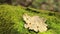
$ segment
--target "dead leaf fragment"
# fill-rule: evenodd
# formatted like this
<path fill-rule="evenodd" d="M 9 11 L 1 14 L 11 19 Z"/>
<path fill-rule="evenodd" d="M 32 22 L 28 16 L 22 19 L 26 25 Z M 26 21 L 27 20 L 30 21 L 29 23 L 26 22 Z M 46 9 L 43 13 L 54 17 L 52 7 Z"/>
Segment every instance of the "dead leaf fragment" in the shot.
<path fill-rule="evenodd" d="M 38 16 L 32 16 L 32 17 L 26 14 L 25 15 L 24 13 L 23 18 L 26 23 L 24 26 L 26 28 L 28 28 L 37 32 L 39 32 L 37 31 L 43 32 L 47 31 L 47 24 L 45 24 L 45 22 L 46 20 L 42 18 L 41 18 Z"/>

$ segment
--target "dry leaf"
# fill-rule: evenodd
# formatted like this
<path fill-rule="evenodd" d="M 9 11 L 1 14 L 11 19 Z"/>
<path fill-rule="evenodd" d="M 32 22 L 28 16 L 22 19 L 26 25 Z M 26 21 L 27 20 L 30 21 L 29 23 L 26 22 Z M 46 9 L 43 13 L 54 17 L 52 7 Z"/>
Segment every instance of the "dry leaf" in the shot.
<path fill-rule="evenodd" d="M 37 31 L 43 32 L 47 31 L 47 24 L 45 24 L 45 21 L 47 21 L 43 18 L 39 18 L 39 16 L 32 16 L 32 17 L 26 14 L 25 15 L 24 13 L 23 18 L 26 23 L 24 26 L 26 28 L 28 28 L 37 32 L 39 32 Z"/>

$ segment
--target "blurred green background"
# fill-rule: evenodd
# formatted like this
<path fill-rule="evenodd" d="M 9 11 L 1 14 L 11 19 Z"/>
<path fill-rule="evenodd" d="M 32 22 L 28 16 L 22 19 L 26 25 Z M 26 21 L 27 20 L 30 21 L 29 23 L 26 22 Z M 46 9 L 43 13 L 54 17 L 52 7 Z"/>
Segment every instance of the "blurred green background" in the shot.
<path fill-rule="evenodd" d="M 59 5 L 60 7 L 59 3 L 60 5 L 59 0 L 49 0 L 51 1 L 45 0 L 33 0 L 33 2 L 30 2 L 30 3 L 25 0 L 8 0 L 10 1 L 6 0 L 0 0 L 0 34 L 60 34 L 60 13 L 59 9 L 60 11 Z M 32 30 L 32 31 L 28 29 L 24 28 L 24 25 L 25 23 L 22 17 L 24 13 L 25 13 L 31 16 L 38 15 L 39 17 L 43 17 L 47 19 L 45 23 L 48 25 L 48 30 L 45 32 L 36 32 Z M 49 8 L 51 7 L 55 8 L 52 10 Z M 42 8 L 42 4 L 43 6 L 44 4 L 45 8 Z M 21 3 L 22 3 L 22 4 L 21 5 Z M 24 3 L 26 4 L 23 4 Z M 27 5 L 27 3 L 28 3 L 28 4 Z M 46 5 L 47 6 L 45 6 L 45 5 Z M 48 8 L 46 8 L 46 7 L 47 7 Z"/>

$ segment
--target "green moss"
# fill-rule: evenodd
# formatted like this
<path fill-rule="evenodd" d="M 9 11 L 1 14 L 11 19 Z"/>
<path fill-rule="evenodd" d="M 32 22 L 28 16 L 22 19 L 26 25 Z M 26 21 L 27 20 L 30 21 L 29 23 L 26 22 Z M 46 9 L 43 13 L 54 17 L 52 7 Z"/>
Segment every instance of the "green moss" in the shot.
<path fill-rule="evenodd" d="M 18 6 L 4 5 L 0 5 L 0 34 L 55 34 L 60 34 L 60 14 L 56 13 L 57 12 L 52 12 L 44 10 L 40 10 L 30 9 L 29 11 L 22 7 L 23 6 Z M 35 15 L 37 15 L 46 19 L 47 19 L 46 23 L 48 26 L 48 30 L 46 32 L 42 32 L 42 33 L 41 32 L 37 32 L 31 31 L 27 29 L 24 28 L 24 22 L 22 17 L 24 13 L 26 13 L 32 16 Z M 37 12 L 33 12 L 33 11 L 37 11 Z M 40 13 L 37 13 L 38 11 Z"/>

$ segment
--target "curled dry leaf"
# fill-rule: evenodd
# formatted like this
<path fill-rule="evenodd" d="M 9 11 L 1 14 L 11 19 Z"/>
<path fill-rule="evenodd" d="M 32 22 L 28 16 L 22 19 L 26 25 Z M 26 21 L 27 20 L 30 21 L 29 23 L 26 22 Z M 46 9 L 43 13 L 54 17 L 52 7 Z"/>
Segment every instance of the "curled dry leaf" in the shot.
<path fill-rule="evenodd" d="M 25 15 L 24 13 L 23 18 L 26 23 L 26 24 L 23 25 L 25 26 L 23 27 L 28 28 L 37 32 L 40 31 L 38 32 L 43 32 L 47 31 L 47 24 L 45 24 L 45 21 L 47 21 L 43 18 L 38 17 L 40 16 L 32 16 L 32 17 L 26 14 Z"/>

